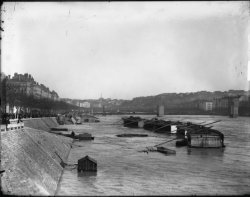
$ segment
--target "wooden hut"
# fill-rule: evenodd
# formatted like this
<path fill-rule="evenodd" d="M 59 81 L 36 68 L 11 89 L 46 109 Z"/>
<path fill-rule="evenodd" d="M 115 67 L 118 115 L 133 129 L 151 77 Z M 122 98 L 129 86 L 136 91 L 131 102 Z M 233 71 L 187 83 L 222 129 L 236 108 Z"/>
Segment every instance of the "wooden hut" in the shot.
<path fill-rule="evenodd" d="M 89 171 L 97 171 L 97 162 L 96 160 L 92 158 L 87 155 L 87 156 L 84 157 L 78 160 L 78 172 L 84 171 L 82 172 Z"/>

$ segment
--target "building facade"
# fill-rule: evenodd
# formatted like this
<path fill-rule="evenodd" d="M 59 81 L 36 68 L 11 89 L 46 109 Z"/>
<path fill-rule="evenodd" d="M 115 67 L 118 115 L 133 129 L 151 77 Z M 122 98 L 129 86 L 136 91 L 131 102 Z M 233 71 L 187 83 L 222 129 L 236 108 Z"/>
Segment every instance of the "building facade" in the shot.
<path fill-rule="evenodd" d="M 27 73 L 23 74 L 14 73 L 14 76 L 11 78 L 10 74 L 7 78 L 6 87 L 7 91 L 15 93 L 19 93 L 24 94 L 28 96 L 33 96 L 36 98 L 43 98 L 57 101 L 59 98 L 58 94 L 54 91 L 50 91 L 48 87 L 47 88 L 44 84 L 40 84 L 34 80 L 34 79 L 31 75 Z"/>

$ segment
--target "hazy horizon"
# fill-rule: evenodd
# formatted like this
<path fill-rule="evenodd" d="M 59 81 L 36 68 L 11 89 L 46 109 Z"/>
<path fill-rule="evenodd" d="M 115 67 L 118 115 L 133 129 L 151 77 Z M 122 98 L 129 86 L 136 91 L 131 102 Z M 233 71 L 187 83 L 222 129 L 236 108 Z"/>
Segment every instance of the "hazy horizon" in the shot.
<path fill-rule="evenodd" d="M 249 38 L 248 20 L 249 14 L 249 2 L 17 2 L 3 2 L 2 10 L 3 29 L 2 36 L 2 71 L 7 75 L 12 75 L 16 72 L 21 74 L 28 73 L 32 75 L 37 82 L 45 85 L 58 93 L 59 97 L 84 100 L 89 99 L 107 98 L 131 100 L 132 98 L 144 96 L 153 96 L 165 93 L 183 93 L 203 91 L 210 91 L 247 90 L 250 77 L 248 50 Z"/>

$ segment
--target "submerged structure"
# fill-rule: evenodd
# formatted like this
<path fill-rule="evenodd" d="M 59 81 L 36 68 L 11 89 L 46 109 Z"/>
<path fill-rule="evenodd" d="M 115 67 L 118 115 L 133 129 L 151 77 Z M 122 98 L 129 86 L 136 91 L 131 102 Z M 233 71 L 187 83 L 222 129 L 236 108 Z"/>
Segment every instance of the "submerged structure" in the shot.
<path fill-rule="evenodd" d="M 78 160 L 78 166 L 77 168 L 78 172 L 93 171 L 97 171 L 97 162 L 96 160 L 92 158 L 87 155 L 87 156 L 84 157 Z"/>

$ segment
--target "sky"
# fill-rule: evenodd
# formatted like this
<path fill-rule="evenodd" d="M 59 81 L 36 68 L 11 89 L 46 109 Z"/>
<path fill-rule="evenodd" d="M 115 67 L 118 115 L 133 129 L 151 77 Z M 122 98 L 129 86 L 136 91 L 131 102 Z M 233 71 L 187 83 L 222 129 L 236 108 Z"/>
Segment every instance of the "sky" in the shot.
<path fill-rule="evenodd" d="M 101 97 L 116 99 L 131 99 L 135 97 L 157 95 L 161 93 L 207 91 L 226 91 L 230 89 L 247 89 L 250 72 L 248 68 L 250 61 L 248 45 L 250 36 L 249 23 L 249 2 L 245 1 L 199 2 L 150 2 L 143 2 L 4 2 L 2 8 L 3 29 L 1 46 L 2 50 L 1 68 L 4 73 L 12 76 L 15 72 L 23 74 L 30 73 L 38 83 L 42 83 L 58 93 L 60 98 L 89 99 L 96 99 Z"/>

